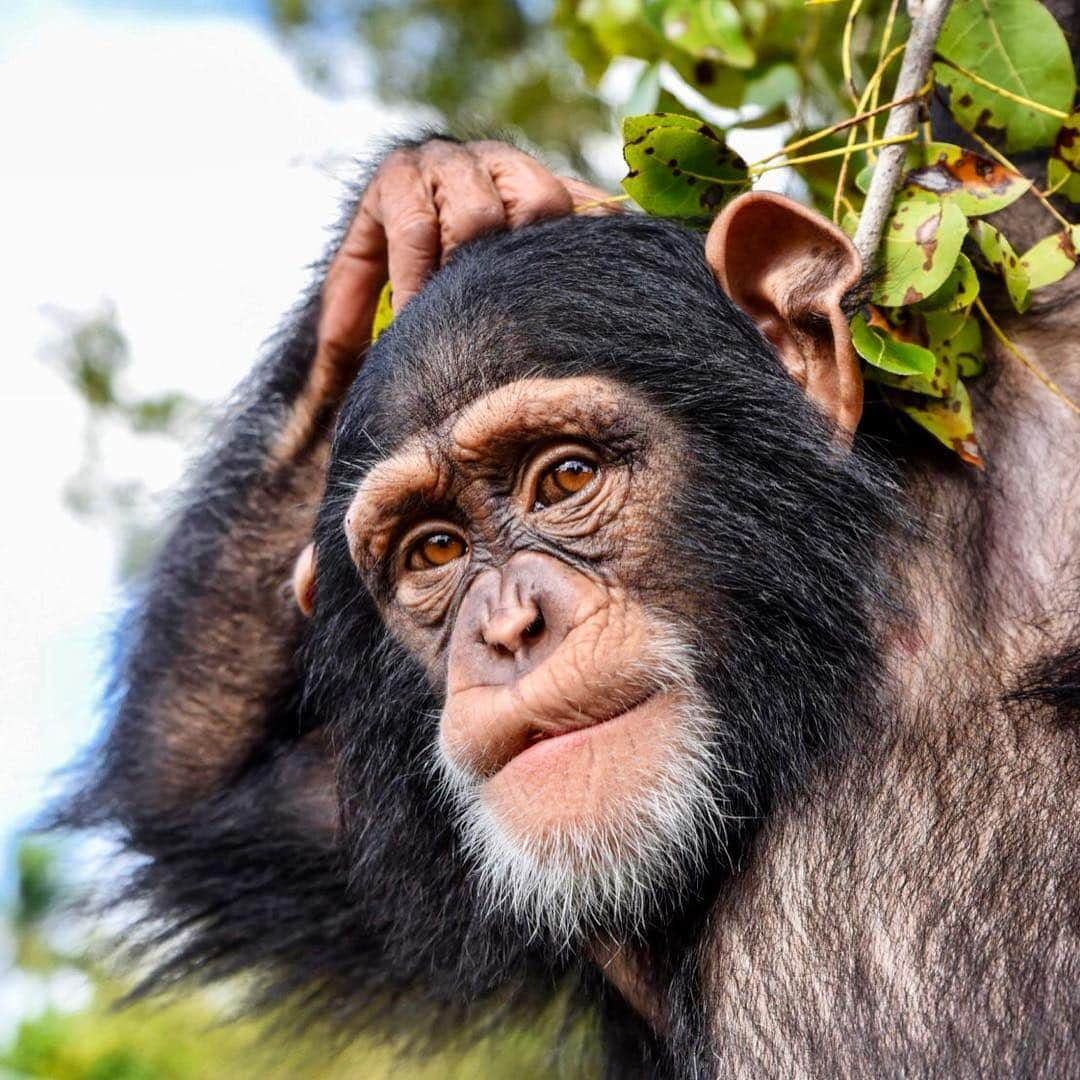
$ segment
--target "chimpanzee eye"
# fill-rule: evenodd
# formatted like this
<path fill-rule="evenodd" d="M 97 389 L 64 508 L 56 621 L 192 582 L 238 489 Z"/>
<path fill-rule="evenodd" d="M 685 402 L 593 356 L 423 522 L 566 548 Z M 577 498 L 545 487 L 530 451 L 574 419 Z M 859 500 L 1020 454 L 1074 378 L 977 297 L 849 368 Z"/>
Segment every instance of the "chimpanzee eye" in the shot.
<path fill-rule="evenodd" d="M 594 464 L 582 458 L 576 457 L 569 457 L 555 463 L 542 474 L 538 484 L 534 510 L 541 509 L 559 502 L 584 489 L 597 474 L 598 470 Z"/>
<path fill-rule="evenodd" d="M 418 539 L 410 548 L 406 558 L 406 569 L 417 571 L 443 566 L 463 556 L 468 548 L 465 541 L 458 536 L 447 532 L 432 532 Z"/>

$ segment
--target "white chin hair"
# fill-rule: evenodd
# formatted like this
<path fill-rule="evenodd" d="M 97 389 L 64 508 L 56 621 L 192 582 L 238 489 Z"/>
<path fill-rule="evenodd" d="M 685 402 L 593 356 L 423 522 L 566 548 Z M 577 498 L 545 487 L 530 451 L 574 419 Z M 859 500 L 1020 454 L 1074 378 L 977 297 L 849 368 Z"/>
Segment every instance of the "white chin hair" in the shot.
<path fill-rule="evenodd" d="M 649 780 L 632 791 L 604 818 L 525 837 L 509 831 L 482 795 L 482 781 L 438 753 L 437 770 L 452 803 L 467 859 L 480 876 L 482 890 L 493 908 L 505 910 L 563 946 L 613 930 L 629 933 L 641 928 L 682 895 L 689 880 L 702 870 L 707 859 L 722 848 L 728 822 L 723 791 L 718 793 L 714 719 L 694 681 L 688 660 L 689 652 L 672 634 L 658 651 L 661 657 L 659 688 L 678 700 L 675 734 Z"/>

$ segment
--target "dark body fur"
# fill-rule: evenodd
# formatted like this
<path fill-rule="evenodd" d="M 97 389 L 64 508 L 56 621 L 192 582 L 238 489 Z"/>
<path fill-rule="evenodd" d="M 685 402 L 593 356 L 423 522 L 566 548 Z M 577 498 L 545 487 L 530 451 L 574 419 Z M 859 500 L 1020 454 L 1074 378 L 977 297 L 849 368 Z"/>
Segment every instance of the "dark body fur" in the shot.
<path fill-rule="evenodd" d="M 897 790 L 871 793 L 867 760 L 892 770 L 903 743 L 880 719 L 900 711 L 883 662 L 884 644 L 901 620 L 906 585 L 885 548 L 916 543 L 896 474 L 862 444 L 844 453 L 753 326 L 721 293 L 703 259 L 701 239 L 674 225 L 629 216 L 561 221 L 478 242 L 457 254 L 374 347 L 342 409 L 327 467 L 326 430 L 289 463 L 268 463 L 271 445 L 310 365 L 317 301 L 307 301 L 256 374 L 203 466 L 125 631 L 115 694 L 117 715 L 93 780 L 64 814 L 68 825 L 113 827 L 145 860 L 132 885 L 174 946 L 156 981 L 254 971 L 262 1004 L 298 995 L 306 1017 L 339 1026 L 388 1032 L 526 1016 L 559 993 L 603 1018 L 612 1076 L 787 1072 L 914 1074 L 935 1065 L 917 1037 L 878 1037 L 903 998 L 884 992 L 857 959 L 866 942 L 841 932 L 861 881 L 876 882 L 888 841 L 859 842 L 869 799 L 902 799 Z M 524 375 L 608 374 L 642 391 L 690 441 L 695 469 L 684 480 L 674 521 L 656 523 L 671 558 L 637 588 L 651 604 L 688 587 L 699 597 L 700 679 L 718 709 L 716 794 L 731 815 L 732 830 L 704 876 L 682 895 L 667 897 L 635 946 L 672 1015 L 663 1039 L 649 1033 L 581 955 L 570 955 L 488 911 L 475 891 L 429 765 L 439 708 L 419 667 L 389 638 L 347 552 L 340 521 L 355 486 L 374 462 L 483 391 Z M 1066 649 L 1011 690 L 1029 704 L 1050 701 L 1067 723 L 1076 716 L 1075 659 Z M 791 922 L 800 901 L 770 851 L 786 852 L 800 875 L 835 873 L 852 887 L 799 931 Z M 289 565 L 313 528 L 319 547 L 319 600 L 312 623 L 303 626 L 282 591 Z M 841 1040 L 831 1030 L 814 964 L 844 982 L 834 1000 L 854 1002 Z M 201 748 L 177 747 L 169 731 L 187 723 L 206 733 Z M 728 940 L 744 965 L 725 977 L 716 942 Z M 798 840 L 808 821 L 830 831 L 831 847 Z M 777 1021 L 771 1035 L 754 1009 L 765 989 Z M 947 910 L 948 884 L 939 897 L 923 889 L 917 907 Z M 960 1038 L 963 1014 L 950 1017 L 940 1039 Z M 989 881 L 980 905 L 995 903 Z M 219 749 L 214 732 L 233 731 Z"/>

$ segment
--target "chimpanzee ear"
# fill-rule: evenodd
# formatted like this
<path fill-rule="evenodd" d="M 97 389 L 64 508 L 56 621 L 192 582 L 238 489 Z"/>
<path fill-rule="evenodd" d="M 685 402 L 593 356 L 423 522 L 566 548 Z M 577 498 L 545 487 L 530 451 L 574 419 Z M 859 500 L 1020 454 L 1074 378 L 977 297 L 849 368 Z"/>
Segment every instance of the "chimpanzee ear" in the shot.
<path fill-rule="evenodd" d="M 309 543 L 302 551 L 296 560 L 293 571 L 292 584 L 294 595 L 298 608 L 305 617 L 310 617 L 314 610 L 316 581 L 316 551 L 314 543 Z"/>
<path fill-rule="evenodd" d="M 846 292 L 858 281 L 862 269 L 860 256 L 844 233 L 816 212 L 782 196 L 767 192 L 751 192 L 732 201 L 714 221 L 707 238 L 706 257 L 722 288 L 756 323 L 775 348 L 793 378 L 844 434 L 853 434 L 862 412 L 862 379 L 841 302 Z"/>

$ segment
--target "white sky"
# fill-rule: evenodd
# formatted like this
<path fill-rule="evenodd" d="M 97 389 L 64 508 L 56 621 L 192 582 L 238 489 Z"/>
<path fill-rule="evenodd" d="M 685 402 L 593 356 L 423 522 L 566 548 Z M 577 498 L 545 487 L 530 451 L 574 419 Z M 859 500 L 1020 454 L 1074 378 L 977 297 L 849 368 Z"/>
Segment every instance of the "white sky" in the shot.
<path fill-rule="evenodd" d="M 12 832 L 40 807 L 49 774 L 94 735 L 108 632 L 119 601 L 115 577 L 117 550 L 106 528 L 77 521 L 61 504 L 61 488 L 82 459 L 85 412 L 77 397 L 40 358 L 41 343 L 57 333 L 41 308 L 52 305 L 87 312 L 112 299 L 132 347 L 131 384 L 142 391 L 182 389 L 204 400 L 220 400 L 240 378 L 266 335 L 306 281 L 304 266 L 319 254 L 341 190 L 324 163 L 365 151 L 374 135 L 405 126 L 408 118 L 365 100 L 330 102 L 306 88 L 274 39 L 255 23 L 223 18 L 111 13 L 47 1 L 4 0 L 0 16 L 0 342 L 0 440 L 5 512 L 0 544 L 0 844 L 9 859 Z M 177 476 L 182 455 L 165 441 L 142 438 L 107 446 L 113 465 L 164 489 Z"/>

